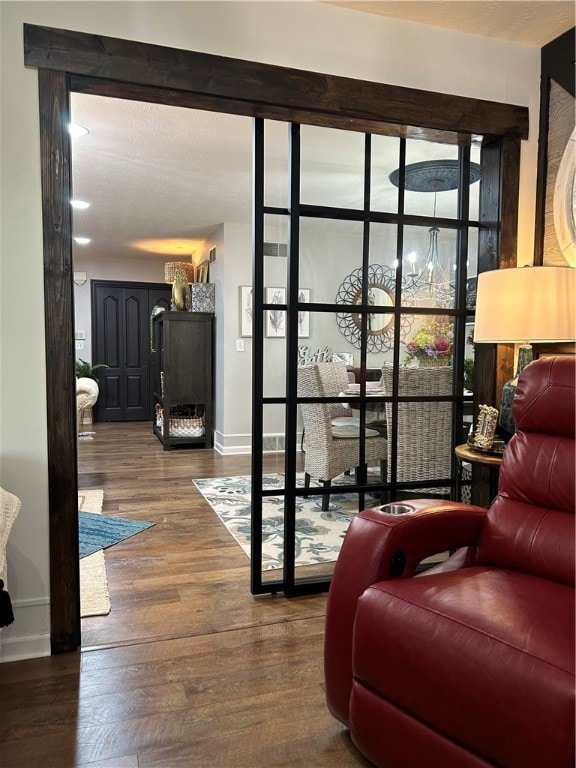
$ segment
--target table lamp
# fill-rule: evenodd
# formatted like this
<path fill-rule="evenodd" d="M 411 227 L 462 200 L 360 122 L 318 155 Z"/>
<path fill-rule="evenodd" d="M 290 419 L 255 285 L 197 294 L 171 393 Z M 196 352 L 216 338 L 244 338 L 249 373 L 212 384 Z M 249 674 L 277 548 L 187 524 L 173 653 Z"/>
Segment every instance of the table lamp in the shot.
<path fill-rule="evenodd" d="M 171 306 L 172 310 L 181 311 L 185 311 L 190 309 L 190 283 L 193 283 L 195 278 L 195 268 L 193 264 L 186 262 L 169 262 L 165 264 L 165 283 L 172 283 L 172 291 Z"/>
<path fill-rule="evenodd" d="M 474 343 L 520 343 L 516 375 L 503 386 L 498 426 L 507 440 L 514 432 L 515 428 L 512 412 L 512 403 L 519 374 L 532 360 L 532 343 L 570 342 L 576 340 L 576 269 L 566 266 L 528 266 L 484 272 L 478 276 L 478 281 L 474 336 Z"/>

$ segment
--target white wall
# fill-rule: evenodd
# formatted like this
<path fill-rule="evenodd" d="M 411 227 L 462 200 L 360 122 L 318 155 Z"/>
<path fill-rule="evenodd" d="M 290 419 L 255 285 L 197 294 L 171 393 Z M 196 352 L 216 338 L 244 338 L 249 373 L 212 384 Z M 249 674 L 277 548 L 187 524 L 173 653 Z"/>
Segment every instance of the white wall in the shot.
<path fill-rule="evenodd" d="M 95 363 L 101 362 L 92 358 L 91 290 L 91 280 L 110 280 L 157 283 L 164 283 L 164 263 L 145 259 L 139 260 L 99 261 L 83 258 L 80 253 L 74 256 L 74 272 L 85 272 L 87 276 L 85 285 L 74 285 L 74 305 L 75 331 L 85 331 L 86 338 L 83 342 L 83 349 L 76 349 L 76 358 Z"/>
<path fill-rule="evenodd" d="M 532 133 L 522 149 L 519 248 L 531 254 L 533 243 L 539 89 L 539 51 L 524 46 L 373 16 L 311 2 L 244 2 L 120 2 L 103 4 L 87 2 L 5 2 L 1 4 L 1 142 L 2 164 L 1 193 L 1 292 L 0 445 L 2 486 L 21 497 L 23 504 L 8 545 L 8 576 L 17 622 L 1 633 L 1 655 L 4 659 L 49 653 L 49 570 L 43 283 L 37 71 L 23 67 L 23 22 L 89 32 L 365 79 L 530 106 Z M 237 380 L 246 380 L 242 353 L 234 353 L 229 362 Z M 225 393 L 224 411 L 234 407 L 232 391 Z M 244 283 L 235 276 L 233 285 L 224 282 L 225 291 Z"/>

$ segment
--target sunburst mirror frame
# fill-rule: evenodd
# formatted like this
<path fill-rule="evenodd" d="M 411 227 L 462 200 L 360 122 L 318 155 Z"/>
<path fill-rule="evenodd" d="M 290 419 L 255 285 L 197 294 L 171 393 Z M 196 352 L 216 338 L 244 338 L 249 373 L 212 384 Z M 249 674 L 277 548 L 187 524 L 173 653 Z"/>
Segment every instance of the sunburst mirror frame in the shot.
<path fill-rule="evenodd" d="M 385 265 L 371 264 L 368 267 L 368 292 L 379 290 L 384 292 L 389 300 L 386 305 L 393 307 L 395 300 L 396 278 L 395 270 Z M 394 341 L 394 314 L 376 314 L 385 321 L 383 327 L 375 329 L 367 328 L 367 337 L 366 348 L 368 352 L 380 352 L 392 349 Z M 336 303 L 349 306 L 361 303 L 362 291 L 363 268 L 357 268 L 344 279 L 337 292 Z M 340 330 L 348 342 L 357 348 L 361 348 L 361 323 L 359 314 L 348 312 L 337 313 L 336 319 Z M 400 337 L 403 342 L 414 321 L 411 316 L 402 315 L 400 323 Z"/>

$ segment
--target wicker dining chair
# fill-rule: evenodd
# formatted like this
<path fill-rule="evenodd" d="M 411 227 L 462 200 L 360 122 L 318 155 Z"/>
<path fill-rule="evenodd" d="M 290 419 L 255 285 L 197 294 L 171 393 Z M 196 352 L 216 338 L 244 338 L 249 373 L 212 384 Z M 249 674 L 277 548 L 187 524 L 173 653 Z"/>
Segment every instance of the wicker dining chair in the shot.
<path fill-rule="evenodd" d="M 397 459 L 397 483 L 422 481 L 451 476 L 452 462 L 452 403 L 435 401 L 429 402 L 398 402 Z M 451 366 L 414 368 L 401 366 L 398 372 L 398 396 L 438 396 L 451 394 L 453 370 Z M 393 367 L 384 365 L 381 380 L 384 396 L 392 396 Z M 388 437 L 390 438 L 392 426 L 392 403 L 386 403 L 386 416 L 388 424 Z M 391 480 L 392 442 L 389 438 L 388 443 L 387 480 Z M 447 493 L 449 489 L 434 489 L 439 493 Z M 418 489 L 419 494 L 426 489 Z"/>
<path fill-rule="evenodd" d="M 325 397 L 337 397 L 348 389 L 350 382 L 350 376 L 344 362 L 334 361 L 335 362 L 316 363 L 320 380 L 320 386 Z M 353 412 L 348 404 L 340 403 L 329 403 L 329 408 L 331 419 L 354 418 Z"/>
<path fill-rule="evenodd" d="M 309 487 L 311 479 L 317 480 L 325 487 L 329 487 L 333 479 L 348 470 L 357 470 L 359 462 L 360 445 L 358 428 L 333 427 L 329 403 L 303 403 L 300 405 L 306 438 L 306 447 L 304 463 L 305 487 Z M 298 368 L 298 394 L 302 397 L 331 397 L 323 389 L 318 364 Z M 383 478 L 387 442 L 376 430 L 365 429 L 365 460 L 367 464 L 376 461 L 380 462 L 380 471 Z M 322 501 L 322 510 L 327 511 L 329 507 L 329 494 L 324 494 Z"/>

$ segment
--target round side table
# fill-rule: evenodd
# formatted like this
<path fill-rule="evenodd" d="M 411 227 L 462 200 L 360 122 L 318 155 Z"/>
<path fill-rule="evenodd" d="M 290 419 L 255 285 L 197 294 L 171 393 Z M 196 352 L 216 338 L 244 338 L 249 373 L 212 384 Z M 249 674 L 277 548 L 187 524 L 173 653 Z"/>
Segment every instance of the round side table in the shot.
<path fill-rule="evenodd" d="M 459 470 L 457 474 L 457 483 L 456 490 L 458 499 L 461 499 L 462 471 L 462 466 L 463 462 L 485 466 L 490 470 L 489 475 L 489 504 L 497 494 L 499 470 L 502 460 L 502 455 L 490 454 L 475 450 L 467 444 L 462 444 L 455 447 L 455 454 L 459 462 Z"/>

